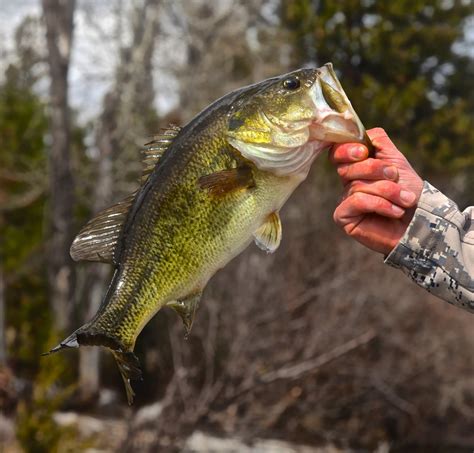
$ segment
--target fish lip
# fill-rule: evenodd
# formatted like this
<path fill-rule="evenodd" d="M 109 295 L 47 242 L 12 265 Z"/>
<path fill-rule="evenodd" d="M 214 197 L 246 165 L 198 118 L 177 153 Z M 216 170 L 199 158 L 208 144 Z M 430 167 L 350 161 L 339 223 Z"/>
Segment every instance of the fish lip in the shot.
<path fill-rule="evenodd" d="M 318 75 L 310 89 L 310 95 L 314 105 L 315 111 L 315 115 L 310 125 L 310 136 L 314 139 L 325 140 L 337 143 L 352 142 L 366 143 L 366 137 L 365 128 L 351 104 L 333 68 L 333 64 L 329 62 L 317 69 Z M 347 109 L 342 113 L 331 108 L 327 100 L 321 87 L 321 80 L 329 85 L 338 92 L 345 102 Z M 340 120 L 341 129 L 330 127 L 329 120 L 334 119 Z M 342 125 L 346 121 L 346 128 Z"/>

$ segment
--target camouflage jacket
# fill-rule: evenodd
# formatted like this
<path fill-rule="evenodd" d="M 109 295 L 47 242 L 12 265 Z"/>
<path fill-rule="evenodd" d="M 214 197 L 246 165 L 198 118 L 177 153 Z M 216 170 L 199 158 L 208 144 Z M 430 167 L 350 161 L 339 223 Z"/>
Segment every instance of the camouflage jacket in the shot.
<path fill-rule="evenodd" d="M 398 244 L 385 259 L 386 263 L 401 270 L 420 286 L 437 296 L 455 305 L 474 313 L 474 207 L 467 208 L 464 212 L 460 211 L 457 205 L 426 181 L 414 216 L 404 235 Z"/>

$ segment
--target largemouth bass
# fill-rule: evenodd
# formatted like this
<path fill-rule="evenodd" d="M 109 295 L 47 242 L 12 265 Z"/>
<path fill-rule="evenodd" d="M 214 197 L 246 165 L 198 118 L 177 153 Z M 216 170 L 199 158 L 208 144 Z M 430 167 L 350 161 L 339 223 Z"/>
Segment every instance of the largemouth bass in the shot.
<path fill-rule="evenodd" d="M 312 163 L 318 154 L 333 144 L 351 141 L 369 144 L 364 128 L 351 105 L 330 64 L 317 69 L 302 69 L 237 90 L 214 102 L 182 128 L 171 127 L 150 143 L 146 149 L 145 168 L 141 186 L 133 195 L 100 213 L 81 230 L 71 246 L 73 260 L 101 261 L 111 263 L 115 269 L 109 288 L 97 313 L 92 320 L 78 329 L 50 352 L 69 347 L 100 345 L 112 350 L 125 384 L 129 404 L 134 394 L 129 381 L 140 377 L 139 363 L 133 351 L 137 337 L 148 321 L 163 307 L 169 307 L 179 314 L 188 333 L 203 290 L 210 278 L 253 241 L 266 252 L 274 252 L 280 244 L 282 233 L 279 210 L 294 190 L 306 177 Z"/>

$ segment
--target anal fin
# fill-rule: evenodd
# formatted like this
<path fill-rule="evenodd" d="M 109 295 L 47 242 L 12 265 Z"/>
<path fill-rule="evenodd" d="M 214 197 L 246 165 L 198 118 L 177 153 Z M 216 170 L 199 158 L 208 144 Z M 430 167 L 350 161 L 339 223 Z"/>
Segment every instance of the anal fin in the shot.
<path fill-rule="evenodd" d="M 282 235 L 282 230 L 281 221 L 278 212 L 272 212 L 267 218 L 265 222 L 254 232 L 254 237 L 256 245 L 260 248 L 268 253 L 273 253 L 279 246 L 281 241 Z"/>
<path fill-rule="evenodd" d="M 185 336 L 188 337 L 192 327 L 196 311 L 200 301 L 202 293 L 201 292 L 191 295 L 181 300 L 169 302 L 167 306 L 173 309 L 182 319 L 185 330 Z"/>

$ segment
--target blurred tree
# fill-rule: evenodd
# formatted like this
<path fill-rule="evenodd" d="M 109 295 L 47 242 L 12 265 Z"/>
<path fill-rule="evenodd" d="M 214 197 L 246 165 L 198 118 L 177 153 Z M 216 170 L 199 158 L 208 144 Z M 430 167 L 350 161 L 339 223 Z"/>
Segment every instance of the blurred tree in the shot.
<path fill-rule="evenodd" d="M 3 269 L 3 264 L 0 260 L 0 368 L 5 367 L 7 356 L 6 348 L 5 327 L 6 327 L 5 320 L 5 309 L 6 311 L 5 297 Z"/>
<path fill-rule="evenodd" d="M 48 270 L 50 289 L 50 299 L 54 315 L 56 319 L 56 327 L 61 331 L 65 331 L 70 324 L 73 305 L 74 283 L 74 271 L 69 253 L 72 236 L 74 201 L 74 180 L 71 165 L 71 130 L 68 91 L 68 74 L 71 52 L 73 33 L 73 20 L 75 5 L 75 0 L 43 0 L 43 15 L 46 28 L 47 54 L 50 76 L 51 147 L 49 157 L 50 190 L 51 228 L 51 236 L 48 242 Z"/>
<path fill-rule="evenodd" d="M 43 137 L 47 129 L 47 125 L 44 107 L 32 90 L 32 77 L 25 60 L 23 68 L 12 65 L 6 70 L 6 80 L 0 87 L 0 141 L 3 145 L 0 149 L 0 266 L 4 284 L 2 298 L 8 310 L 7 316 L 8 324 L 17 326 L 14 337 L 16 350 L 14 355 L 15 363 L 22 362 L 28 367 L 37 362 L 34 353 L 39 354 L 43 345 L 42 339 L 49 326 L 48 318 L 49 310 L 43 305 L 47 299 L 44 290 L 44 276 L 41 270 L 42 257 L 40 252 L 43 239 L 43 212 L 45 201 L 44 196 L 47 184 Z M 34 321 L 46 317 L 46 323 L 36 327 L 36 340 L 31 335 Z M 5 335 L 6 329 L 1 329 L 1 336 Z"/>
<path fill-rule="evenodd" d="M 37 376 L 33 386 L 31 398 L 26 401 L 22 400 L 19 404 L 17 416 L 17 438 L 26 453 L 65 453 L 83 450 L 78 439 L 77 430 L 71 427 L 60 427 L 53 417 L 54 413 L 60 409 L 73 390 L 73 386 L 62 388 L 58 385 L 64 378 L 66 366 L 64 356 L 51 363 L 42 362 Z"/>
<path fill-rule="evenodd" d="M 189 340 L 184 342 L 180 320 L 164 311 L 147 325 L 136 346 L 145 370 L 145 383 L 137 383 L 137 405 L 152 403 L 151 409 L 123 417 L 119 405 L 110 406 L 120 422 L 130 417 L 129 452 L 179 449 L 191 431 L 201 429 L 253 439 L 275 435 L 299 442 L 322 443 L 373 450 L 389 444 L 400 451 L 412 442 L 426 452 L 449 445 L 472 445 L 473 339 L 470 320 L 421 294 L 379 260 L 339 235 L 330 219 L 337 195 L 333 173 L 320 171 L 325 164 L 322 158 L 282 212 L 285 234 L 279 252 L 269 257 L 252 247 L 211 281 Z M 472 157 L 466 147 L 472 144 L 472 59 L 458 52 L 464 18 L 473 2 L 376 2 L 372 0 L 267 0 L 171 1 L 145 0 L 105 2 L 111 7 L 94 9 L 104 2 L 80 1 L 80 31 L 90 32 L 93 25 L 110 52 L 106 56 L 88 44 L 95 58 L 88 68 L 110 83 L 99 114 L 93 119 L 87 152 L 68 151 L 67 158 L 50 164 L 69 163 L 79 184 L 73 189 L 67 170 L 60 187 L 74 192 L 78 200 L 66 221 L 81 226 L 92 214 L 136 188 L 141 166 L 138 151 L 145 137 L 161 125 L 152 104 L 155 97 L 180 99 L 172 118 L 185 121 L 226 91 L 306 64 L 333 61 L 355 106 L 368 126 L 383 124 L 423 170 L 450 169 L 450 174 L 465 175 L 459 187 L 466 189 Z M 18 61 L 8 70 L 0 90 L 0 274 L 5 282 L 8 362 L 27 389 L 16 418 L 23 448 L 33 451 L 60 451 L 68 433 L 61 433 L 52 416 L 71 402 L 69 390 L 62 393 L 60 386 L 77 378 L 75 367 L 66 365 L 68 354 L 37 360 L 55 334 L 52 310 L 48 310 L 46 227 L 49 223 L 46 156 L 53 136 L 47 128 L 45 110 L 32 88 L 45 71 L 46 41 L 35 20 L 29 17 L 19 28 Z M 103 297 L 110 266 L 88 263 L 79 268 L 75 299 L 85 301 L 80 316 L 91 317 Z M 98 348 L 80 349 L 80 393 L 84 403 L 99 401 Z M 104 359 L 101 385 L 123 390 L 115 365 Z M 87 102 L 94 103 L 97 85 L 88 81 Z M 58 13 L 67 7 L 64 1 L 46 1 Z M 64 60 L 58 88 L 67 93 Z M 68 54 L 68 36 L 53 43 Z M 59 246 L 65 263 L 70 237 Z M 78 56 L 84 57 L 84 46 L 76 46 Z M 90 6 L 91 24 L 87 23 L 86 4 Z M 112 78 L 104 67 L 115 67 Z M 66 102 L 58 105 L 68 115 Z M 71 451 L 82 450 L 73 443 Z M 69 143 L 77 136 L 71 131 Z"/>
<path fill-rule="evenodd" d="M 3 301 L 7 308 L 5 325 L 0 327 L 0 342 L 5 341 L 8 353 L 8 366 L 12 368 L 15 376 L 9 398 L 0 400 L 1 409 L 14 407 L 20 398 L 17 421 L 17 434 L 26 451 L 54 451 L 56 439 L 63 439 L 63 430 L 57 426 L 52 418 L 54 410 L 60 407 L 70 392 L 61 391 L 61 383 L 73 381 L 73 370 L 63 357 L 57 357 L 52 365 L 50 359 L 40 357 L 48 345 L 57 340 L 53 314 L 50 308 L 48 299 L 45 244 L 45 217 L 47 213 L 48 171 L 45 139 L 48 132 L 47 107 L 36 92 L 44 76 L 44 63 L 41 45 L 37 38 L 42 31 L 40 20 L 27 17 L 19 26 L 15 34 L 15 60 L 6 71 L 4 80 L 0 87 L 0 202 L 0 284 L 0 308 Z M 83 137 L 74 132 L 70 141 L 79 143 Z M 33 398 L 29 398 L 29 389 L 33 389 Z"/>
<path fill-rule="evenodd" d="M 428 3 L 422 0 L 395 2 L 384 2 L 352 0 L 325 1 L 303 0 L 283 0 L 281 6 L 282 25 L 287 31 L 293 46 L 293 66 L 304 62 L 319 64 L 332 61 L 353 104 L 367 127 L 383 126 L 424 173 L 441 172 L 472 172 L 474 168 L 474 129 L 472 125 L 472 113 L 474 109 L 474 60 L 468 54 L 455 51 L 457 44 L 463 41 L 468 17 L 474 13 L 473 0 L 448 2 L 439 0 Z"/>
<path fill-rule="evenodd" d="M 270 14 L 266 17 L 262 12 L 271 6 L 272 1 L 260 0 L 249 2 L 242 0 L 235 1 L 223 0 L 211 5 L 206 0 L 197 0 L 193 2 L 178 0 L 167 4 L 163 15 L 175 25 L 174 40 L 179 49 L 173 47 L 171 55 L 165 57 L 169 62 L 168 67 L 160 67 L 161 72 L 170 73 L 177 82 L 180 102 L 179 112 L 184 121 L 188 120 L 212 101 L 234 89 L 268 77 L 282 71 L 281 55 L 285 50 L 280 34 L 280 30 L 275 26 L 279 16 Z M 161 60 L 158 64 L 164 66 Z M 165 83 L 170 79 L 164 78 Z"/>

